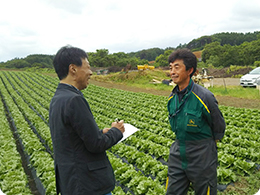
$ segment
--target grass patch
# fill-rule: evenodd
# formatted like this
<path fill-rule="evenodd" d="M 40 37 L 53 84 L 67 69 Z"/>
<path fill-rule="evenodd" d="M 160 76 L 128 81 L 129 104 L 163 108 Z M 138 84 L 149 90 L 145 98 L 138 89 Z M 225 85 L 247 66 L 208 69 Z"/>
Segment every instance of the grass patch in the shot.
<path fill-rule="evenodd" d="M 164 90 L 170 92 L 173 88 L 173 86 L 170 86 L 162 83 L 163 80 L 168 80 L 170 79 L 168 75 L 169 71 L 157 70 L 147 70 L 143 71 L 135 71 L 127 73 L 120 73 L 122 72 L 115 73 L 111 73 L 107 75 L 92 75 L 91 79 L 92 79 L 103 82 L 111 82 L 120 83 L 125 85 L 130 86 L 147 89 L 156 90 Z M 156 81 L 159 83 L 154 83 L 152 82 Z"/>
<path fill-rule="evenodd" d="M 215 95 L 226 96 L 230 96 L 239 98 L 254 99 L 260 99 L 260 91 L 255 88 L 244 88 L 240 86 L 230 86 L 226 87 L 222 86 L 215 86 L 213 87 L 209 87 L 209 90 Z"/>

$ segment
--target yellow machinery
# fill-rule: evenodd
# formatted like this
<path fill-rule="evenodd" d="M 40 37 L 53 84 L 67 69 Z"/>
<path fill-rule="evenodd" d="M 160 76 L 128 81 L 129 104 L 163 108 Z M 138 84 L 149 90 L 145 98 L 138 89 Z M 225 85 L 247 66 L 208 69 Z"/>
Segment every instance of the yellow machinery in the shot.
<path fill-rule="evenodd" d="M 150 66 L 146 64 L 144 65 L 137 65 L 138 70 L 146 70 L 147 69 L 152 70 L 156 67 L 152 66 Z"/>

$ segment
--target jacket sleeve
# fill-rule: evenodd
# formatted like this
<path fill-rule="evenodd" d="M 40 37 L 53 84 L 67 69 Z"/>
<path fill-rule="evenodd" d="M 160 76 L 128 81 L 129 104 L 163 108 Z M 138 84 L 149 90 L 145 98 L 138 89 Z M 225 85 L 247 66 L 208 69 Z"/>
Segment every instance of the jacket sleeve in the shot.
<path fill-rule="evenodd" d="M 69 101 L 68 110 L 68 120 L 70 120 L 70 123 L 79 136 L 83 141 L 88 151 L 95 153 L 103 152 L 104 151 L 116 144 L 123 136 L 123 135 L 119 129 L 113 127 L 105 134 L 102 133 L 99 128 L 95 121 L 90 109 L 90 108 L 86 100 L 81 96 L 75 96 Z"/>
<path fill-rule="evenodd" d="M 215 140 L 219 140 L 223 138 L 225 132 L 225 128 L 226 126 L 224 118 L 218 106 L 218 103 L 216 99 L 212 93 L 209 93 L 208 98 L 207 96 L 209 111 L 210 109 L 211 123 L 211 127 L 213 134 Z"/>

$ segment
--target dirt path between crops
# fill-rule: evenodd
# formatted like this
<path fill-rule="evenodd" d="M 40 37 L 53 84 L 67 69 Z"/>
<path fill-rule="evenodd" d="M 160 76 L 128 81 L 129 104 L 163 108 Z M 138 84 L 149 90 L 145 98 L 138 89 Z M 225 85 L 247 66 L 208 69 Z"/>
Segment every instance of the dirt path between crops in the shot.
<path fill-rule="evenodd" d="M 218 99 L 219 105 L 230 106 L 245 108 L 253 108 L 260 109 L 260 100 L 252 100 L 227 96 L 216 96 L 217 101 Z M 93 80 L 90 80 L 90 83 L 95 85 L 100 86 L 107 88 L 113 88 L 125 90 L 129 91 L 138 92 L 150 93 L 156 95 L 168 96 L 170 93 L 170 91 L 154 90 L 142 88 L 140 88 L 128 86 L 121 84 L 106 82 L 101 82 Z M 215 78 L 213 84 L 216 85 L 232 85 L 234 86 L 239 85 L 239 79 L 234 78 L 224 78 L 226 79 L 220 78 Z"/>

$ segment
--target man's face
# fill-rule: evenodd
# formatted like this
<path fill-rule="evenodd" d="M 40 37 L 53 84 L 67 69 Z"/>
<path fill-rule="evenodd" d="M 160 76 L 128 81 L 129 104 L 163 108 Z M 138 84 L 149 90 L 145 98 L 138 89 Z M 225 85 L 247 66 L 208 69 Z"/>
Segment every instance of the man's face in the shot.
<path fill-rule="evenodd" d="M 190 74 L 192 73 L 193 69 L 193 68 L 186 70 L 186 68 L 185 64 L 184 64 L 182 59 L 178 59 L 171 63 L 170 64 L 170 74 L 172 81 L 180 87 L 184 87 L 184 88 L 189 84 L 190 78 Z"/>
<path fill-rule="evenodd" d="M 88 82 L 92 74 L 92 72 L 90 68 L 90 65 L 87 58 L 83 59 L 82 60 L 82 66 L 77 66 L 77 77 L 76 75 L 77 88 L 80 90 L 85 89 L 89 83 L 90 82 Z"/>

